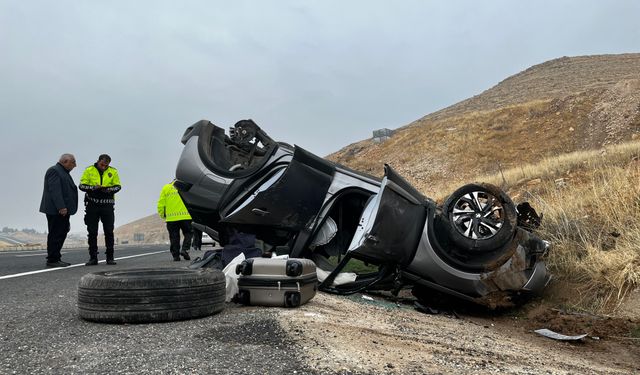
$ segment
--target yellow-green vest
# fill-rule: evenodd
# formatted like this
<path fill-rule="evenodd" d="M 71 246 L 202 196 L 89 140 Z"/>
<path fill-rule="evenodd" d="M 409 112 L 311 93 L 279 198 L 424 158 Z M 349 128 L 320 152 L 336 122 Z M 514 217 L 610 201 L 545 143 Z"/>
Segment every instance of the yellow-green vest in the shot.
<path fill-rule="evenodd" d="M 93 186 L 100 185 L 106 187 L 121 185 L 117 169 L 110 166 L 104 171 L 102 177 L 102 182 L 99 171 L 94 164 L 85 169 L 81 178 L 80 183 L 84 185 Z"/>
<path fill-rule="evenodd" d="M 157 211 L 160 217 L 164 219 L 166 222 L 170 222 L 184 220 L 190 220 L 192 219 L 188 211 L 177 190 L 173 185 L 173 183 L 169 183 L 164 186 L 160 194 L 157 206 Z"/>

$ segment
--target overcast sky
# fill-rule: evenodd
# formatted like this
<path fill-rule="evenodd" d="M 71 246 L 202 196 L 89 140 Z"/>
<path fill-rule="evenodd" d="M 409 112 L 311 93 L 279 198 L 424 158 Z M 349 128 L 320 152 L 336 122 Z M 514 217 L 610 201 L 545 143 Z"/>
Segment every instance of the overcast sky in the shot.
<path fill-rule="evenodd" d="M 372 129 L 398 127 L 488 89 L 505 78 L 538 63 L 563 56 L 640 52 L 640 1 L 624 1 L 328 1 L 68 1 L 0 0 L 0 151 L 1 155 L 0 226 L 46 230 L 46 217 L 38 213 L 44 173 L 65 152 L 75 153 L 79 166 L 71 173 L 77 184 L 84 169 L 102 153 L 109 153 L 120 173 L 123 189 L 117 194 L 116 227 L 153 213 L 161 186 L 172 179 L 182 146 L 179 140 L 186 127 L 203 118 L 226 129 L 239 119 L 252 118 L 275 139 L 298 145 L 323 156 L 371 135 Z M 85 232 L 82 209 L 72 218 L 72 232 Z"/>

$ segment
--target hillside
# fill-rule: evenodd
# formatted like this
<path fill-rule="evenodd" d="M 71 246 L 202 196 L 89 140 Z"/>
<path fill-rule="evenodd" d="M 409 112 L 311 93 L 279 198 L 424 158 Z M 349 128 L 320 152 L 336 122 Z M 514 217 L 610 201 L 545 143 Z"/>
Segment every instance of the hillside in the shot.
<path fill-rule="evenodd" d="M 168 242 L 168 234 L 163 220 L 156 214 L 153 214 L 121 226 L 115 229 L 114 234 L 120 244 L 149 243 L 163 243 Z M 143 238 L 139 239 L 134 236 L 136 234 L 142 234 Z"/>
<path fill-rule="evenodd" d="M 426 194 L 435 196 L 444 186 L 468 181 L 477 176 L 575 151 L 594 149 L 638 138 L 640 130 L 640 54 L 624 54 L 559 58 L 532 67 L 506 79 L 483 93 L 421 118 L 397 130 L 390 140 L 377 144 L 367 139 L 350 145 L 327 157 L 332 160 L 356 169 L 381 176 L 383 163 L 388 163 Z"/>

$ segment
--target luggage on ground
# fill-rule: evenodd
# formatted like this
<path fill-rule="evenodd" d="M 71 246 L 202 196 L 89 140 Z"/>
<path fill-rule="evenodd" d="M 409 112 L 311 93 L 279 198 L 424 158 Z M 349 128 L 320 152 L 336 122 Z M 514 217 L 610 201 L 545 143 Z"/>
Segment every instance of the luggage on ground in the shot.
<path fill-rule="evenodd" d="M 247 305 L 294 307 L 304 304 L 314 297 L 317 289 L 317 279 L 315 263 L 309 259 L 297 258 L 282 259 L 264 258 L 252 258 L 244 261 L 235 268 L 238 275 L 238 290 L 237 298 L 240 303 Z"/>

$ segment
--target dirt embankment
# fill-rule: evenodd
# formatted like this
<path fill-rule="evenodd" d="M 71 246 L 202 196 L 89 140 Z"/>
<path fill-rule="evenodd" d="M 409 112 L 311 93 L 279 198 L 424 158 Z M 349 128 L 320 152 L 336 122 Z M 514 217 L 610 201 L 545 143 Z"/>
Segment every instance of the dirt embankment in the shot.
<path fill-rule="evenodd" d="M 397 303 L 377 295 L 373 296 L 373 301 L 365 299 L 360 294 L 346 298 L 320 293 L 306 305 L 298 309 L 281 310 L 280 323 L 303 348 L 305 361 L 319 373 L 376 374 L 471 373 L 477 374 L 494 373 L 527 374 L 538 373 L 575 373 L 626 374 L 640 372 L 640 340 L 629 336 L 629 329 L 638 329 L 639 322 L 623 319 L 571 314 L 551 309 L 536 301 L 521 309 L 499 313 L 460 308 L 441 311 L 433 316 L 415 311 L 411 299 L 401 299 Z M 532 330 L 546 328 L 565 334 L 588 333 L 587 338 L 577 342 L 556 341 L 537 335 Z"/>

